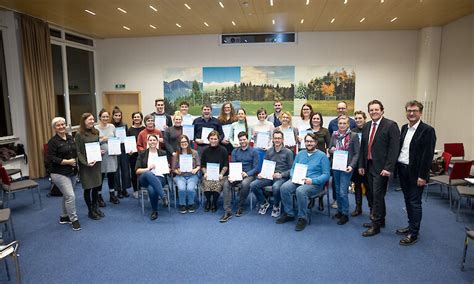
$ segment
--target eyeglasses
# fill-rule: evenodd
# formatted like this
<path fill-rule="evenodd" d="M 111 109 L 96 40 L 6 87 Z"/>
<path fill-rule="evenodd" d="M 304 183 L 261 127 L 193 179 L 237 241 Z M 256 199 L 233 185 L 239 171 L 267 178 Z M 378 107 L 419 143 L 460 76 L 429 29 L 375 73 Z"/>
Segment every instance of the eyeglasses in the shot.
<path fill-rule="evenodd" d="M 406 110 L 406 113 L 418 113 L 421 111 L 419 110 Z"/>
<path fill-rule="evenodd" d="M 303 142 L 308 143 L 315 143 L 315 141 L 313 140 L 306 140 Z"/>

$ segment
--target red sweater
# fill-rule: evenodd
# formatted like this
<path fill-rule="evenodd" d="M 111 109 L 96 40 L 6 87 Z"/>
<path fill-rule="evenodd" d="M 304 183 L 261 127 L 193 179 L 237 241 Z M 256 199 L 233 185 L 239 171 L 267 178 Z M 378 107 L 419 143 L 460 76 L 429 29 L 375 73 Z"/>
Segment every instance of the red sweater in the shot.
<path fill-rule="evenodd" d="M 138 134 L 137 141 L 137 147 L 138 151 L 142 151 L 147 149 L 147 139 L 149 134 L 154 134 L 159 136 L 159 138 L 163 138 L 161 131 L 155 128 L 153 130 L 149 130 L 146 128 L 145 128 Z M 162 146 L 163 143 L 159 143 L 159 148 L 162 148 L 163 144 Z"/>

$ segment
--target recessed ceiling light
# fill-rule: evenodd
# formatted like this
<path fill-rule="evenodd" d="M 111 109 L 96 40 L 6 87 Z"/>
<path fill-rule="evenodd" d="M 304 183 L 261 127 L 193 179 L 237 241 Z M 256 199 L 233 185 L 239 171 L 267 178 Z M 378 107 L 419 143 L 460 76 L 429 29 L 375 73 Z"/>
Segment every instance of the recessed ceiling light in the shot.
<path fill-rule="evenodd" d="M 361 19 L 360 22 L 361 24 L 364 20 L 365 22 L 365 17 Z"/>
<path fill-rule="evenodd" d="M 384 0 L 380 0 L 380 3 L 384 3 Z"/>
<path fill-rule="evenodd" d="M 344 0 L 344 3 L 342 4 L 347 4 L 348 2 L 348 0 Z"/>
<path fill-rule="evenodd" d="M 389 21 L 392 22 L 393 22 L 397 20 L 398 18 L 399 17 L 394 17 L 394 18 Z"/>
<path fill-rule="evenodd" d="M 224 8 L 224 4 L 220 1 L 219 0 L 219 5 L 222 7 L 220 8 Z"/>
<path fill-rule="evenodd" d="M 153 7 L 155 6 L 150 5 L 149 8 L 156 12 L 158 11 L 157 8 Z"/>
<path fill-rule="evenodd" d="M 131 29 L 129 27 L 125 26 L 123 26 L 123 28 L 130 31 Z"/>
<path fill-rule="evenodd" d="M 155 26 L 150 24 L 149 27 L 154 28 L 152 29 L 157 29 Z"/>
<path fill-rule="evenodd" d="M 180 28 L 183 27 L 178 23 L 176 23 L 176 26 Z"/>
<path fill-rule="evenodd" d="M 97 14 L 91 11 L 86 9 L 87 10 L 83 10 L 86 12 L 90 14 L 95 16 Z"/>
<path fill-rule="evenodd" d="M 247 2 L 243 2 L 242 5 L 247 8 L 249 5 L 249 3 Z"/>
<path fill-rule="evenodd" d="M 127 13 L 127 11 L 121 8 L 118 8 L 116 9 L 123 13 Z"/>
<path fill-rule="evenodd" d="M 191 10 L 191 8 L 186 2 L 184 5 L 187 9 Z"/>
<path fill-rule="evenodd" d="M 231 22 L 233 26 L 236 26 L 236 23 L 233 21 Z"/>
<path fill-rule="evenodd" d="M 304 23 L 304 19 L 301 19 L 300 22 L 302 25 Z"/>
<path fill-rule="evenodd" d="M 310 0 L 306 0 L 306 5 L 309 5 Z"/>
<path fill-rule="evenodd" d="M 332 18 L 331 23 L 330 21 L 331 24 L 334 23 L 335 19 L 336 18 Z"/>
<path fill-rule="evenodd" d="M 272 24 L 274 25 L 275 24 L 275 20 L 273 18 L 272 20 Z"/>
<path fill-rule="evenodd" d="M 273 0 L 270 0 L 270 6 L 273 6 Z"/>
<path fill-rule="evenodd" d="M 204 25 L 208 27 L 209 27 L 209 24 L 206 22 L 204 22 Z"/>

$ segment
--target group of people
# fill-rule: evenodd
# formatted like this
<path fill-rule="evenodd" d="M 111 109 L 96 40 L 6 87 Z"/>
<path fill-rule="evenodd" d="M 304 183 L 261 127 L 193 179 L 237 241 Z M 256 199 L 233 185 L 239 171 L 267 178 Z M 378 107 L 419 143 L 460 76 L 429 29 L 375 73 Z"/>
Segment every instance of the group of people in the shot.
<path fill-rule="evenodd" d="M 156 111 L 144 117 L 139 111 L 132 114 L 133 124 L 129 127 L 122 122 L 122 113 L 118 107 L 113 108 L 111 121 L 108 110 L 99 111 L 99 123 L 95 124 L 94 114 L 84 112 L 80 121 L 80 128 L 74 138 L 66 132 L 65 118 L 55 117 L 51 124 L 56 134 L 49 141 L 46 163 L 53 183 L 57 185 L 65 197 L 59 223 L 71 223 L 74 230 L 80 230 L 75 204 L 74 189 L 78 169 L 90 218 L 97 221 L 105 216 L 100 207 L 106 206 L 100 191 L 107 176 L 111 204 L 118 204 L 120 199 L 129 195 L 126 189 L 132 187 L 136 198 L 140 187 L 147 187 L 152 209 L 150 219 L 158 219 L 158 202 L 161 198 L 166 207 L 169 201 L 163 189 L 169 179 L 173 179 L 177 189 L 181 214 L 196 212 L 195 196 L 198 185 L 205 196 L 204 211 L 217 212 L 219 196 L 223 193 L 224 213 L 220 219 L 223 224 L 232 218 L 232 195 L 237 190 L 239 199 L 235 216 L 242 216 L 249 192 L 253 192 L 257 199 L 259 214 L 265 215 L 269 208 L 278 225 L 297 219 L 295 230 L 304 230 L 308 222 L 308 200 L 322 195 L 332 175 L 333 198 L 337 212 L 333 217 L 340 226 L 349 222 L 349 215 L 356 216 L 362 214 L 362 197 L 364 189 L 370 211 L 370 222 L 364 224 L 367 229 L 362 235 L 366 237 L 377 235 L 385 225 L 385 196 L 389 178 L 397 170 L 404 196 L 408 215 L 408 227 L 397 230 L 397 234 L 406 235 L 399 244 L 410 245 L 417 242 L 421 219 L 421 194 L 428 179 L 436 138 L 434 129 L 421 121 L 423 106 L 419 101 L 409 101 L 405 107 L 408 123 L 402 127 L 401 134 L 396 122 L 385 118 L 383 104 L 376 99 L 368 103 L 368 111 L 371 121 L 367 123 L 364 111 L 356 111 L 353 119 L 347 115 L 347 105 L 344 101 L 337 104 L 338 117 L 330 121 L 328 128 L 323 127 L 323 116 L 306 103 L 301 106 L 300 119 L 293 127 L 291 112 L 284 111 L 282 101 L 274 101 L 274 111 L 270 116 L 264 108 L 257 110 L 257 122 L 250 127 L 243 107 L 236 111 L 230 102 L 224 102 L 218 117 L 211 116 L 212 106 L 205 104 L 201 107 L 202 116 L 194 118 L 188 113 L 189 103 L 181 102 L 178 110 L 171 116 L 165 112 L 164 99 L 155 100 Z M 108 140 L 116 136 L 118 129 L 136 138 L 137 151 L 126 152 L 122 143 L 121 155 L 108 155 Z M 103 161 L 87 160 L 86 143 L 99 142 Z M 354 183 L 356 209 L 349 214 L 348 189 Z M 158 171 L 161 162 L 167 164 L 168 171 Z M 292 204 L 295 195 L 296 207 Z"/>

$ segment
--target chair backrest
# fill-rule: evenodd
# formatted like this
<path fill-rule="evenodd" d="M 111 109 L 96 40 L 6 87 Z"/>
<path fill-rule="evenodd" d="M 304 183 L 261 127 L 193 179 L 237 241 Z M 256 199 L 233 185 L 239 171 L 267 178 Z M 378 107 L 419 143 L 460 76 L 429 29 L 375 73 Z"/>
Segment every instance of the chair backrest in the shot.
<path fill-rule="evenodd" d="M 464 154 L 465 156 L 463 143 L 445 143 L 444 146 L 444 152 L 448 152 L 449 153 L 454 157 L 462 157 L 464 160 Z"/>
<path fill-rule="evenodd" d="M 459 161 L 455 163 L 454 162 L 452 170 L 449 176 L 450 180 L 459 179 L 463 179 L 469 177 L 473 161 Z"/>
<path fill-rule="evenodd" d="M 445 163 L 444 168 L 445 166 L 444 172 L 447 173 L 448 173 L 449 167 L 451 161 L 452 155 L 448 152 L 443 152 L 442 155 L 443 158 Z"/>

